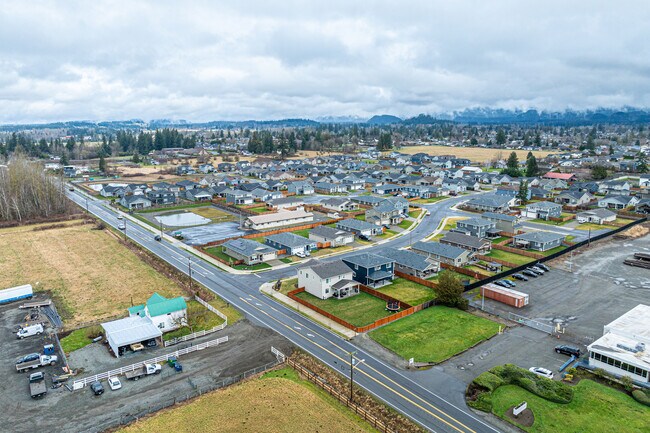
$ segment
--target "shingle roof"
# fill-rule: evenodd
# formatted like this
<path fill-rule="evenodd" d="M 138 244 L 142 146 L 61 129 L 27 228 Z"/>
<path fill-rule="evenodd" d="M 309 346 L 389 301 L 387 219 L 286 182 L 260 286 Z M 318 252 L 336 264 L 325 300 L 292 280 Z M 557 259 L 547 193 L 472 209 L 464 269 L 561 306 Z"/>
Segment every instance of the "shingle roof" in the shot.
<path fill-rule="evenodd" d="M 222 245 L 236 252 L 245 256 L 250 256 L 254 254 L 275 252 L 276 250 L 268 246 L 262 244 L 258 242 L 247 239 L 239 238 L 241 239 L 229 240 Z"/>
<path fill-rule="evenodd" d="M 274 242 L 287 247 L 297 247 L 309 245 L 315 245 L 315 242 L 304 237 L 291 233 L 286 232 L 267 236 L 266 239 L 268 241 Z"/>
<path fill-rule="evenodd" d="M 550 232 L 542 231 L 534 231 L 514 236 L 516 240 L 517 239 L 541 243 L 546 243 L 554 241 L 558 239 L 565 239 L 566 235 Z"/>
<path fill-rule="evenodd" d="M 479 248 L 483 247 L 486 243 L 488 244 L 491 242 L 486 240 L 473 236 L 460 233 L 449 232 L 439 241 L 442 243 L 448 242 L 454 244 L 464 245 L 473 248 Z"/>
<path fill-rule="evenodd" d="M 511 222 L 518 220 L 516 216 L 497 213 L 491 212 L 485 212 L 480 215 L 484 218 L 492 219 Z"/>
<path fill-rule="evenodd" d="M 343 230 L 325 226 L 319 226 L 311 229 L 310 233 L 327 239 L 332 239 L 342 235 L 352 236 L 350 233 Z"/>
<path fill-rule="evenodd" d="M 463 223 L 460 225 L 467 226 L 477 226 L 475 227 L 491 226 L 495 223 L 491 221 L 483 218 L 478 217 L 474 217 L 466 220 L 462 220 L 457 222 L 457 224 L 459 223 Z"/>
<path fill-rule="evenodd" d="M 353 218 L 337 222 L 337 226 L 345 227 L 357 230 L 362 230 L 373 229 L 377 228 L 377 226 L 368 222 L 359 220 Z"/>
<path fill-rule="evenodd" d="M 490 195 L 483 195 L 473 198 L 469 200 L 469 204 L 475 205 L 496 207 L 500 207 L 506 205 L 512 198 L 512 197 L 505 195 L 488 194 Z"/>
<path fill-rule="evenodd" d="M 343 259 L 344 262 L 360 266 L 365 268 L 369 268 L 379 266 L 385 264 L 395 262 L 392 259 L 375 254 L 369 253 L 361 253 L 354 255 L 350 256 Z"/>
<path fill-rule="evenodd" d="M 395 249 L 396 248 L 385 248 L 380 251 L 380 255 L 392 260 L 396 262 L 397 264 L 420 271 L 424 271 L 433 264 L 427 260 L 427 258 L 420 254 L 411 251 Z"/>
<path fill-rule="evenodd" d="M 457 247 L 449 245 L 440 244 L 439 242 L 424 242 L 420 241 L 413 244 L 412 249 L 422 251 L 430 254 L 437 255 L 444 258 L 455 259 L 468 252 L 467 250 Z"/>
<path fill-rule="evenodd" d="M 324 279 L 345 274 L 352 272 L 351 268 L 342 261 L 340 260 L 336 260 L 332 262 L 322 263 L 317 262 L 314 260 L 312 260 L 307 263 L 298 269 L 305 269 L 309 268 L 317 275 L 322 279 Z"/>

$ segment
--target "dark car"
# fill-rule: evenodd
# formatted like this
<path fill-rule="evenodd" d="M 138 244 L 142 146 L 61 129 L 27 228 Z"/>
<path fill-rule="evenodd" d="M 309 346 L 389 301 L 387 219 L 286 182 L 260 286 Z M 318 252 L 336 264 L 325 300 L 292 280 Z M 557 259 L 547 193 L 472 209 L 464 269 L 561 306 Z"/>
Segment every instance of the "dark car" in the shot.
<path fill-rule="evenodd" d="M 90 385 L 91 390 L 93 391 L 94 395 L 98 396 L 104 393 L 104 388 L 101 383 L 102 382 L 96 381 Z"/>
<path fill-rule="evenodd" d="M 555 352 L 558 353 L 571 356 L 575 356 L 576 358 L 580 356 L 580 352 L 579 348 L 567 345 L 559 345 L 555 347 Z"/>
<path fill-rule="evenodd" d="M 525 270 L 535 273 L 537 276 L 541 275 L 545 272 L 540 269 L 535 269 L 534 267 L 530 267 Z"/>
<path fill-rule="evenodd" d="M 163 238 L 159 235 L 155 235 L 154 239 L 157 241 L 161 241 L 162 239 Z"/>
<path fill-rule="evenodd" d="M 522 274 L 535 278 L 538 276 L 537 273 L 534 272 L 530 270 L 526 269 L 521 272 Z"/>
<path fill-rule="evenodd" d="M 543 263 L 539 263 L 535 266 L 538 267 L 547 272 L 550 271 L 550 268 L 544 264 Z"/>
<path fill-rule="evenodd" d="M 528 278 L 522 274 L 516 273 L 517 274 L 513 274 L 512 277 L 518 280 L 524 281 L 528 281 Z"/>
<path fill-rule="evenodd" d="M 510 285 L 503 280 L 498 280 L 494 282 L 496 284 L 503 287 L 508 288 L 510 288 Z"/>
<path fill-rule="evenodd" d="M 27 355 L 26 355 L 21 358 L 19 358 L 16 362 L 17 365 L 20 364 L 27 362 L 31 362 L 32 361 L 37 360 L 41 357 L 39 353 L 32 353 Z"/>
<path fill-rule="evenodd" d="M 371 238 L 368 236 L 361 234 L 357 237 L 359 237 L 359 239 L 366 241 L 371 241 Z"/>

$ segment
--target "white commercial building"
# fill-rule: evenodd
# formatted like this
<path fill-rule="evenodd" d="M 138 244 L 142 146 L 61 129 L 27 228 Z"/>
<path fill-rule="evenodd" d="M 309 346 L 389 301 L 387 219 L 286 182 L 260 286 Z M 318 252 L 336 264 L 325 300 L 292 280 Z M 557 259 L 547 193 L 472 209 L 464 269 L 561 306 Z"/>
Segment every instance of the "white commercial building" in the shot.
<path fill-rule="evenodd" d="M 593 368 L 601 368 L 614 376 L 628 376 L 637 382 L 650 383 L 650 306 L 640 304 L 604 327 L 604 335 L 588 346 L 589 356 L 589 366 Z"/>
<path fill-rule="evenodd" d="M 265 214 L 254 216 L 249 216 L 244 222 L 244 227 L 256 230 L 261 230 L 297 224 L 313 222 L 313 214 L 305 211 L 301 208 L 293 211 L 285 210 L 281 210 L 276 213 Z"/>

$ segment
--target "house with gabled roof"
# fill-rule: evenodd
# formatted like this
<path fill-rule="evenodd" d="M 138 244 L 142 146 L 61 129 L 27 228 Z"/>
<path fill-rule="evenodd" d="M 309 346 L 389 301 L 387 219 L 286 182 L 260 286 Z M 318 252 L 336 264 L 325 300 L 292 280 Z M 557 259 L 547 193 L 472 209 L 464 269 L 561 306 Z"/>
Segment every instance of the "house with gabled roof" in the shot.
<path fill-rule="evenodd" d="M 128 308 L 129 316 L 149 317 L 153 324 L 164 332 L 167 332 L 178 328 L 186 324 L 187 316 L 187 305 L 183 297 L 178 297 L 169 299 L 155 292 L 144 304 L 138 305 Z"/>
<path fill-rule="evenodd" d="M 352 279 L 366 286 L 377 288 L 391 283 L 394 278 L 394 260 L 380 255 L 369 253 L 362 253 L 350 256 L 341 259 L 345 264 L 353 270 Z"/>
<path fill-rule="evenodd" d="M 546 251 L 561 246 L 567 235 L 553 232 L 541 231 L 535 231 L 526 233 L 515 235 L 513 239 L 513 245 L 520 248 L 529 249 L 540 251 Z"/>
<path fill-rule="evenodd" d="M 440 263 L 436 261 L 415 252 L 407 250 L 402 250 L 388 247 L 382 249 L 378 254 L 393 260 L 395 263 L 395 270 L 403 273 L 421 278 L 425 278 L 440 271 Z"/>
<path fill-rule="evenodd" d="M 305 289 L 306 292 L 321 299 L 335 298 L 336 299 L 344 299 L 360 293 L 358 282 L 353 280 L 353 270 L 341 260 L 326 263 L 322 263 L 312 260 L 298 268 L 298 286 Z"/>
<path fill-rule="evenodd" d="M 277 251 L 276 249 L 252 240 L 242 238 L 238 239 L 230 240 L 222 244 L 222 251 L 227 255 L 237 260 L 241 260 L 248 265 L 252 265 L 269 261 L 277 258 Z"/>
<path fill-rule="evenodd" d="M 466 265 L 473 257 L 474 253 L 469 250 L 454 246 L 442 244 L 438 242 L 428 242 L 418 241 L 412 245 L 411 249 L 417 253 L 422 254 L 436 261 L 459 267 Z"/>

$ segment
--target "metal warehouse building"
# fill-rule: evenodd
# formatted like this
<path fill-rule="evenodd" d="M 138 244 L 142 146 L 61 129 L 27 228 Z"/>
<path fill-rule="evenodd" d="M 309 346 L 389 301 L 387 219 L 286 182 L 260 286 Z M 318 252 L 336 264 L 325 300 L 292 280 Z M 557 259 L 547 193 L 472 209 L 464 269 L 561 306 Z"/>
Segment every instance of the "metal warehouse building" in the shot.
<path fill-rule="evenodd" d="M 142 317 L 136 315 L 102 324 L 108 343 L 116 357 L 119 357 L 130 345 L 140 343 L 144 344 L 150 340 L 155 340 L 158 344 L 162 344 L 162 331 L 147 317 Z"/>

